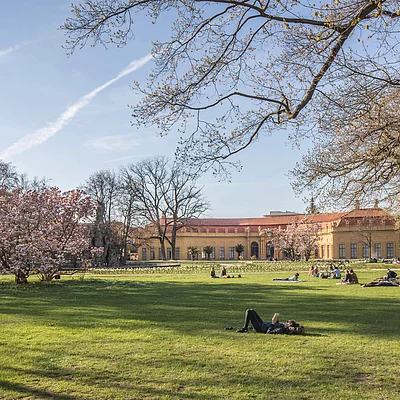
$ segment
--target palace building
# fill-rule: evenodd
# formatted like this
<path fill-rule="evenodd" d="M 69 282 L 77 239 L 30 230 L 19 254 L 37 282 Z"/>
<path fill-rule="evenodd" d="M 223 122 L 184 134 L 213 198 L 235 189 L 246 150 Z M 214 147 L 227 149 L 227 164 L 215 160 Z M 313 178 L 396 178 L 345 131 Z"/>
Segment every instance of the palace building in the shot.
<path fill-rule="evenodd" d="M 284 229 L 295 220 L 300 220 L 306 216 L 308 222 L 319 225 L 318 239 L 312 258 L 327 260 L 332 259 L 365 259 L 369 258 L 384 259 L 399 258 L 399 233 L 395 220 L 387 212 L 380 208 L 376 202 L 374 208 L 361 209 L 358 202 L 353 211 L 319 214 L 300 214 L 288 212 L 273 212 L 260 218 L 202 218 L 190 220 L 187 225 L 181 228 L 177 234 L 175 260 L 186 260 L 191 259 L 190 248 L 197 248 L 200 252 L 195 255 L 195 259 L 205 259 L 206 255 L 204 251 L 204 247 L 212 247 L 213 251 L 209 259 L 223 260 L 238 259 L 234 247 L 241 243 L 244 248 L 242 256 L 244 260 L 256 259 L 261 260 L 280 259 L 284 256 L 274 248 L 273 234 L 276 229 Z M 159 239 L 152 239 L 146 241 L 138 250 L 138 260 L 162 260 Z M 167 248 L 167 259 L 173 259 L 171 248 Z"/>

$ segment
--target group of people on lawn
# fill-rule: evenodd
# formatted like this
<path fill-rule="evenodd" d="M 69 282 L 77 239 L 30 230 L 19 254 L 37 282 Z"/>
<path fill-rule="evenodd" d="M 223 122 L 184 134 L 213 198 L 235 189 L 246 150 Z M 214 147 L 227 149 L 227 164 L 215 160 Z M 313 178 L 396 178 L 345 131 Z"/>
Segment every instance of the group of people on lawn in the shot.
<path fill-rule="evenodd" d="M 225 266 L 223 266 L 221 267 L 220 276 L 222 278 L 234 278 L 234 275 L 227 275 L 227 271 Z M 210 277 L 213 278 L 219 278 L 216 274 L 215 268 L 213 265 L 210 270 Z M 241 277 L 240 273 L 238 276 L 239 277 Z"/>
<path fill-rule="evenodd" d="M 395 286 L 399 287 L 400 285 L 399 281 L 397 279 L 397 273 L 389 268 L 388 267 L 386 275 L 371 282 L 365 283 L 367 284 L 362 285 L 363 287 L 380 286 Z"/>
<path fill-rule="evenodd" d="M 317 264 L 316 266 L 311 266 L 309 272 L 309 276 L 312 277 L 326 278 L 341 279 L 341 272 L 339 267 L 338 266 L 330 265 L 331 266 L 325 270 L 327 271 L 320 271 L 320 270 Z"/>
<path fill-rule="evenodd" d="M 317 277 L 325 279 L 327 278 L 338 279 L 342 279 L 341 284 L 342 283 L 347 284 L 359 284 L 358 278 L 356 274 L 353 269 L 347 269 L 345 273 L 345 277 L 342 278 L 342 274 L 339 266 L 332 265 L 325 271 L 320 271 L 318 266 L 311 266 L 309 272 L 309 277 Z"/>
<path fill-rule="evenodd" d="M 255 332 L 267 334 L 305 334 L 305 328 L 294 320 L 288 320 L 284 323 L 279 323 L 279 313 L 275 313 L 272 318 L 271 322 L 267 321 L 265 322 L 255 310 L 251 309 L 246 309 L 243 327 L 237 330 L 238 333 L 248 333 L 250 326 Z M 375 281 L 367 283 L 361 286 L 367 287 L 370 286 L 400 286 L 396 279 L 397 273 L 388 268 L 386 276 Z M 359 284 L 358 278 L 353 269 L 347 269 L 344 277 L 340 282 L 344 284 Z M 341 279 L 341 272 L 338 266 L 332 267 L 330 271 L 327 271 L 327 277 L 334 279 Z M 317 277 L 325 277 L 325 275 L 322 271 L 323 276 L 318 270 L 318 266 L 314 266 L 310 268 L 309 275 Z M 295 273 L 291 278 L 276 278 L 272 280 L 285 281 L 299 281 L 299 273 Z M 229 278 L 230 276 L 226 272 L 226 268 L 223 266 L 221 270 L 221 277 Z M 214 267 L 212 267 L 210 273 L 210 278 L 217 278 Z M 225 328 L 229 330 L 234 328 Z"/>

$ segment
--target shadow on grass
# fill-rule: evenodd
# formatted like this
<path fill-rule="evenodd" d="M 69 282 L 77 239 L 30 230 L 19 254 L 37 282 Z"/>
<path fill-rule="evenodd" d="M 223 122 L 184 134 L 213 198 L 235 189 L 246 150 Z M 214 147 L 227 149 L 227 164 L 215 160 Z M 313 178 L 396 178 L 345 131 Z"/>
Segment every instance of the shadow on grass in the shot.
<path fill-rule="evenodd" d="M 35 398 L 40 399 L 66 400 L 79 400 L 79 397 L 75 397 L 70 395 L 65 395 L 53 393 L 51 391 L 43 390 L 19 383 L 11 382 L 0 380 L 0 388 L 4 390 L 12 391 L 27 396 L 35 396 Z"/>
<path fill-rule="evenodd" d="M 250 308 L 256 309 L 264 319 L 268 320 L 274 312 L 281 312 L 281 318 L 297 320 L 306 326 L 308 335 L 327 334 L 331 332 L 349 332 L 390 337 L 397 336 L 400 328 L 400 321 L 393 320 L 393 299 L 398 306 L 398 293 L 391 288 L 387 288 L 386 296 L 380 297 L 374 289 L 354 287 L 353 296 L 349 296 L 349 291 L 342 292 L 318 286 L 302 285 L 251 284 L 241 281 L 234 284 L 213 284 L 188 282 L 116 280 L 101 279 L 73 280 L 44 284 L 40 282 L 22 286 L 2 282 L 1 289 L 2 314 L 16 315 L 35 323 L 74 329 L 102 327 L 117 329 L 134 329 L 147 321 L 151 326 L 184 332 L 191 335 L 202 334 L 208 330 L 221 330 L 226 326 L 241 327 L 245 309 Z M 307 324 L 319 326 L 318 331 L 308 329 Z M 392 321 L 389 327 L 387 321 Z"/>

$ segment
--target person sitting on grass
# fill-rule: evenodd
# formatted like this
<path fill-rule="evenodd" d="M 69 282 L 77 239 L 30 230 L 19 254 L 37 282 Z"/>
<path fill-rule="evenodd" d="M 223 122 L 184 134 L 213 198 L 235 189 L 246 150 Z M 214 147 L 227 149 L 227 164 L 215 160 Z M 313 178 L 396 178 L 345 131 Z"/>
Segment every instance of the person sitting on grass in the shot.
<path fill-rule="evenodd" d="M 396 279 L 397 275 L 397 273 L 388 268 L 387 271 L 387 273 L 385 278 L 388 280 Z"/>
<path fill-rule="evenodd" d="M 350 270 L 346 270 L 346 274 L 344 280 L 343 278 L 341 284 L 357 284 L 359 283 L 357 275 L 356 275 L 352 269 Z"/>
<path fill-rule="evenodd" d="M 304 334 L 305 332 L 304 327 L 299 324 L 293 320 L 289 320 L 283 324 L 279 322 L 279 313 L 274 314 L 271 322 L 264 322 L 257 312 L 252 309 L 247 309 L 245 313 L 245 318 L 243 327 L 235 331 L 239 333 L 244 333 L 248 332 L 249 326 L 251 324 L 255 331 L 259 333 L 270 334 Z"/>
<path fill-rule="evenodd" d="M 299 279 L 299 273 L 295 273 L 292 277 L 288 278 L 276 278 L 272 280 L 274 281 L 298 281 Z"/>
<path fill-rule="evenodd" d="M 227 271 L 225 267 L 226 266 L 222 266 L 220 274 L 221 279 L 222 278 L 234 278 L 234 275 L 227 275 Z M 237 276 L 240 277 L 242 276 Z"/>
<path fill-rule="evenodd" d="M 340 279 L 341 277 L 341 272 L 338 266 L 335 266 L 335 269 L 330 273 L 330 277 L 334 279 Z"/>
<path fill-rule="evenodd" d="M 218 278 L 216 275 L 215 268 L 213 267 L 211 267 L 210 273 L 210 277 L 213 278 Z"/>
<path fill-rule="evenodd" d="M 352 268 L 350 271 L 350 275 L 351 283 L 356 284 L 360 283 L 359 282 L 358 277 Z"/>

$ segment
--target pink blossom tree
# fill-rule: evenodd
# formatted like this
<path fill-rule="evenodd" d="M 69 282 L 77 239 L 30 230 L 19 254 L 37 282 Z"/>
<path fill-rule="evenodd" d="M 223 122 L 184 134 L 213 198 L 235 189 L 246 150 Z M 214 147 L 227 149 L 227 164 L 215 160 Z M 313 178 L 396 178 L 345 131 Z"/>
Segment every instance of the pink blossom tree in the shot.
<path fill-rule="evenodd" d="M 286 229 L 278 229 L 274 231 L 274 244 L 277 249 L 282 251 L 284 255 L 293 260 L 301 256 L 306 260 L 309 259 L 316 244 L 319 239 L 318 234 L 320 227 L 318 224 L 311 222 L 306 216 L 301 219 L 294 219 L 292 223 L 288 225 Z"/>
<path fill-rule="evenodd" d="M 303 257 L 307 262 L 315 250 L 316 245 L 320 238 L 319 239 L 318 233 L 320 229 L 320 225 L 312 222 L 307 219 L 305 216 L 300 222 L 297 227 L 297 235 L 298 251 Z"/>
<path fill-rule="evenodd" d="M 4 194 L 0 199 L 0 267 L 3 271 L 15 274 L 16 283 L 27 283 L 27 278 L 32 274 L 38 274 L 42 280 L 51 281 L 67 263 L 74 262 L 81 259 L 86 254 L 90 254 L 90 244 L 87 225 L 84 223 L 93 215 L 94 207 L 89 197 L 81 190 L 62 192 L 57 188 L 50 188 L 39 192 L 31 191 L 23 192 L 16 190 Z"/>

